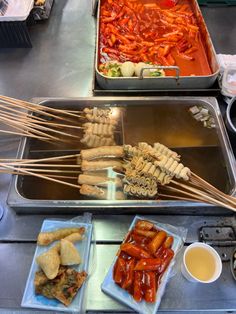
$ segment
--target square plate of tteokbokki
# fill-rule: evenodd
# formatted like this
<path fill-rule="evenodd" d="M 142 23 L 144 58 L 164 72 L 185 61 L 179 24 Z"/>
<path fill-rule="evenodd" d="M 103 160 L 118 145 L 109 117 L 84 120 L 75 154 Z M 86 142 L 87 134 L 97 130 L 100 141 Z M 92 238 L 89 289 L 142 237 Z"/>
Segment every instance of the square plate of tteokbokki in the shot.
<path fill-rule="evenodd" d="M 174 226 L 166 225 L 150 220 L 146 220 L 144 217 L 136 216 L 133 221 L 125 238 L 120 247 L 114 260 L 101 286 L 102 291 L 140 313 L 150 314 L 156 312 L 160 304 L 169 275 L 174 264 L 176 254 L 183 244 L 183 238 L 187 231 L 180 228 L 180 233 Z"/>
<path fill-rule="evenodd" d="M 24 307 L 67 312 L 82 312 L 85 287 L 88 277 L 89 260 L 92 234 L 92 223 L 46 219 L 43 223 L 37 238 L 37 245 L 28 277 L 21 305 Z"/>

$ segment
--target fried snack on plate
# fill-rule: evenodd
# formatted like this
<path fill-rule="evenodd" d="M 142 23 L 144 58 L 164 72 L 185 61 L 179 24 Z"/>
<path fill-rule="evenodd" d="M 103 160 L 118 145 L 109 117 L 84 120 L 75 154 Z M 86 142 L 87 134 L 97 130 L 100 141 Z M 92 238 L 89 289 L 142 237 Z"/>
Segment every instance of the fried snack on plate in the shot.
<path fill-rule="evenodd" d="M 65 239 L 62 239 L 61 242 L 60 256 L 61 260 L 61 265 L 73 265 L 80 264 L 81 262 L 81 258 L 79 253 L 73 243 Z"/>
<path fill-rule="evenodd" d="M 53 231 L 49 232 L 40 232 L 38 236 L 37 243 L 39 245 L 47 245 L 57 240 L 59 240 L 66 237 L 73 233 L 78 233 L 82 234 L 85 232 L 85 228 L 83 227 L 79 227 L 81 228 L 65 228 L 57 229 Z"/>
<path fill-rule="evenodd" d="M 52 280 L 49 280 L 42 271 L 36 272 L 34 280 L 35 292 L 37 294 L 39 294 L 51 299 L 54 298 L 62 302 L 65 306 L 69 306 L 75 296 L 87 277 L 87 273 L 85 271 L 79 272 L 73 269 L 63 266 L 61 266 L 58 273 L 57 277 Z"/>
<path fill-rule="evenodd" d="M 37 264 L 39 265 L 45 274 L 49 279 L 53 279 L 57 276 L 60 264 L 66 265 L 70 265 L 69 264 L 63 263 L 62 264 L 60 256 L 61 246 L 61 242 L 58 242 L 52 247 L 47 251 L 39 255 L 36 259 Z M 74 242 L 82 241 L 83 237 L 80 233 L 76 232 L 78 233 L 73 233 L 63 239 L 65 241 L 72 244 Z M 76 260 L 77 261 L 79 260 L 78 255 Z M 79 265 L 79 262 L 74 263 Z M 76 252 L 79 254 L 77 251 Z M 64 259 L 65 261 L 65 256 Z"/>
<path fill-rule="evenodd" d="M 53 247 L 47 251 L 36 257 L 36 261 L 47 277 L 49 279 L 53 279 L 57 276 L 60 265 L 60 258 L 58 250 L 58 246 L 54 246 L 56 247 Z"/>

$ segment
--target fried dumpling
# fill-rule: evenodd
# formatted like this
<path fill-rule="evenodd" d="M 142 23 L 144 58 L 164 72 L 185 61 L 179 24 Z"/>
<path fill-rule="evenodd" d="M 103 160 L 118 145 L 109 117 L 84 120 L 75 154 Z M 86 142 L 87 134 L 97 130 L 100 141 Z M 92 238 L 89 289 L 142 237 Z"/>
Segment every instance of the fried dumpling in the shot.
<path fill-rule="evenodd" d="M 63 239 L 61 241 L 61 247 L 60 251 L 61 257 L 61 265 L 71 265 L 80 264 L 81 262 L 81 258 L 79 253 L 74 245 L 74 244 L 67 240 Z"/>
<path fill-rule="evenodd" d="M 54 247 L 52 248 L 38 256 L 36 259 L 37 264 L 39 265 L 47 277 L 49 279 L 53 279 L 57 276 L 60 265 L 60 257 L 58 251 L 58 247 Z"/>

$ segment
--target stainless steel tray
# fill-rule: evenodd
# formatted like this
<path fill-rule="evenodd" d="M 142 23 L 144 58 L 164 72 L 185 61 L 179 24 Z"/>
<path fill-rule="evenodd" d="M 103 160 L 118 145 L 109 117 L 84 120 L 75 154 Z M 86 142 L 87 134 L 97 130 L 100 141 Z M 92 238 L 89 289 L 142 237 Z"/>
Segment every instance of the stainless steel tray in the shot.
<path fill-rule="evenodd" d="M 181 154 L 183 163 L 211 183 L 228 194 L 234 195 L 236 187 L 235 161 L 217 102 L 215 98 L 179 97 L 132 97 L 126 98 L 110 97 L 94 97 L 92 98 L 64 99 L 34 99 L 35 102 L 61 109 L 66 108 L 78 110 L 83 107 L 110 105 L 124 108 L 123 129 L 123 141 L 133 145 L 140 141 L 145 141 L 151 143 L 158 141 L 174 149 Z M 183 214 L 184 211 L 193 213 L 203 206 L 202 203 L 175 201 L 136 200 L 112 201 L 89 200 L 81 197 L 78 190 L 33 177 L 13 175 L 7 202 L 9 206 L 19 213 L 73 213 L 89 209 L 93 212 L 113 213 L 128 212 L 156 212 L 164 210 L 166 214 L 172 211 Z M 70 147 L 64 145 L 58 146 L 42 143 L 36 140 L 22 138 L 18 153 L 18 158 L 41 158 L 45 156 L 64 154 L 80 150 L 80 144 Z M 202 123 L 194 120 L 188 111 L 189 107 L 200 104 L 208 109 L 216 120 L 216 129 L 206 129 Z M 215 207 L 204 205 L 210 213 L 215 214 Z"/>
<path fill-rule="evenodd" d="M 216 53 L 209 34 L 200 9 L 197 0 L 190 0 L 196 18 L 200 29 L 201 36 L 204 41 L 205 49 L 207 56 L 208 61 L 212 71 L 212 75 L 198 76 L 179 76 L 177 72 L 175 77 L 169 76 L 156 78 L 152 77 L 132 77 L 128 78 L 124 77 L 117 77 L 119 78 L 109 77 L 105 76 L 99 72 L 98 68 L 99 60 L 99 34 L 100 30 L 99 26 L 100 16 L 100 1 L 98 2 L 97 23 L 97 35 L 96 46 L 95 67 L 95 71 L 96 79 L 100 87 L 104 89 L 111 90 L 109 89 L 116 90 L 122 89 L 129 90 L 154 90 L 177 89 L 204 89 L 208 88 L 212 86 L 216 80 L 219 73 L 219 65 L 217 59 Z"/>

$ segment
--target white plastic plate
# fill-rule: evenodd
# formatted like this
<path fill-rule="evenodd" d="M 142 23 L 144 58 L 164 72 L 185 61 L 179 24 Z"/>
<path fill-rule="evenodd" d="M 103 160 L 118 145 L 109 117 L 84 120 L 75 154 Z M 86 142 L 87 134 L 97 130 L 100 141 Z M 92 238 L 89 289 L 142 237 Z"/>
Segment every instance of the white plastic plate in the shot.
<path fill-rule="evenodd" d="M 146 301 L 136 302 L 130 294 L 115 283 L 113 279 L 113 269 L 115 264 L 118 257 L 116 257 L 111 266 L 101 286 L 102 291 L 124 304 L 128 306 L 134 310 L 139 313 L 148 314 L 152 314 L 156 313 L 161 301 L 162 296 L 164 292 L 168 279 L 170 273 L 174 263 L 175 255 L 162 277 L 161 283 L 157 289 L 156 302 L 154 303 L 147 303 Z M 176 253 L 182 244 L 182 240 L 180 236 L 168 230 L 163 224 L 150 220 L 148 220 L 155 224 L 156 227 L 167 232 L 169 235 L 173 236 L 174 240 L 172 247 L 172 250 Z M 135 225 L 137 220 L 147 220 L 145 217 L 136 216 L 133 221 L 129 229 L 129 232 Z"/>
<path fill-rule="evenodd" d="M 50 299 L 45 297 L 41 295 L 36 295 L 34 291 L 34 279 L 35 273 L 39 268 L 36 262 L 36 257 L 42 253 L 46 251 L 55 244 L 55 242 L 48 246 L 37 246 L 33 259 L 30 271 L 28 277 L 21 305 L 22 307 L 42 309 L 48 309 L 48 310 L 73 312 L 74 311 L 80 313 L 82 308 L 86 281 L 79 290 L 77 294 L 71 304 L 67 307 L 60 302 L 55 299 Z M 73 266 L 71 267 L 77 271 L 86 271 L 88 274 L 89 259 L 90 249 L 92 234 L 92 224 L 86 223 L 77 223 L 69 221 L 49 220 L 44 220 L 41 231 L 50 231 L 61 228 L 76 227 L 85 227 L 85 232 L 83 241 L 74 243 L 79 252 L 81 257 L 82 261 L 80 265 Z"/>

